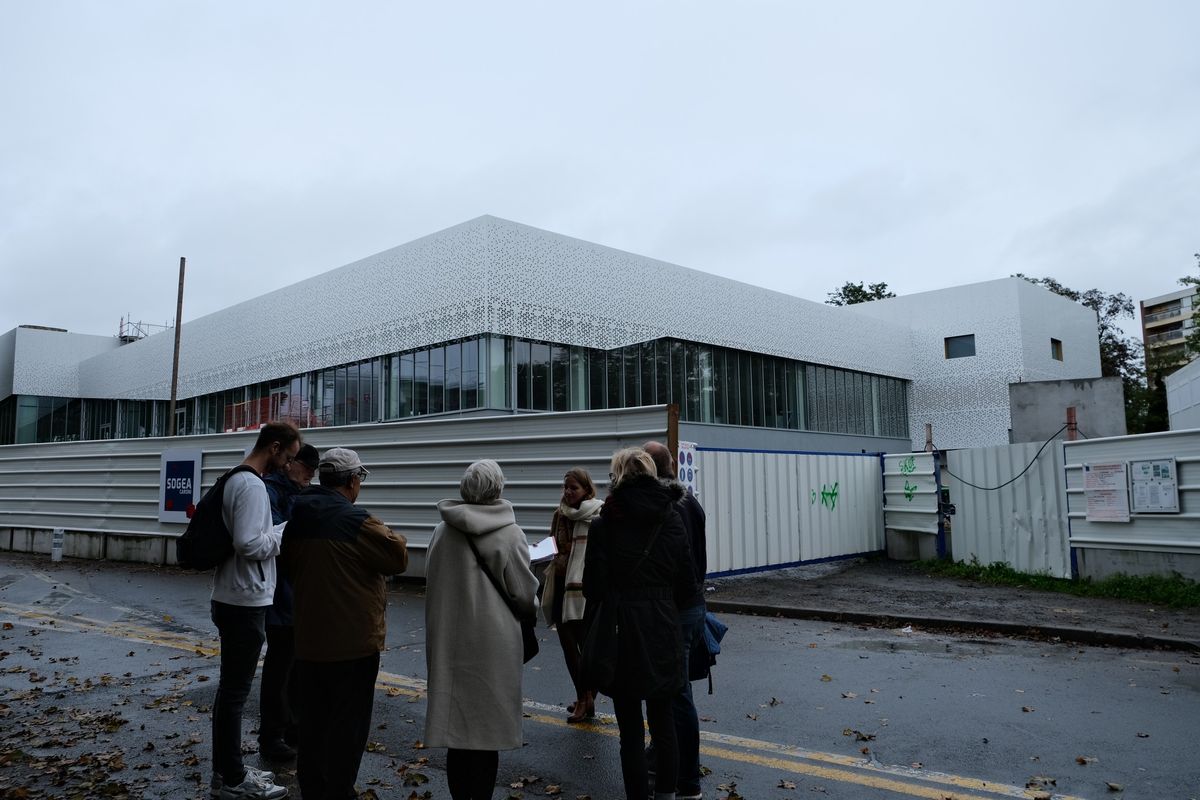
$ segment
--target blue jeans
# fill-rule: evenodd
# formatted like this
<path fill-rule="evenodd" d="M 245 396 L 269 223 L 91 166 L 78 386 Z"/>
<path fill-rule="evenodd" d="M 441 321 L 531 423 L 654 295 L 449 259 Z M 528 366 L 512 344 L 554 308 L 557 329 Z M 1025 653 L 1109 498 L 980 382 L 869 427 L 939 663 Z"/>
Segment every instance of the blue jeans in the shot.
<path fill-rule="evenodd" d="M 241 748 L 241 735 L 243 710 L 252 685 L 260 653 L 266 637 L 265 630 L 266 607 L 246 607 L 211 601 L 211 617 L 220 635 L 220 677 L 212 712 L 212 746 L 214 771 L 220 774 L 225 785 L 236 785 L 244 779 L 244 767 Z"/>

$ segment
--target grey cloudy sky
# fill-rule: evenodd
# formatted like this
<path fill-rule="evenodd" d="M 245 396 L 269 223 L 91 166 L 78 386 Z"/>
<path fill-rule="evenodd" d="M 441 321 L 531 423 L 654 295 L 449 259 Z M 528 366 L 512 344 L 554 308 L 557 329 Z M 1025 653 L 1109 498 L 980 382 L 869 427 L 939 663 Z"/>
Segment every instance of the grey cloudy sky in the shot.
<path fill-rule="evenodd" d="M 904 294 L 1022 272 L 1142 298 L 1176 290 L 1176 277 L 1195 272 L 1200 229 L 1200 4 L 1193 2 L 708 2 L 564 3 L 58 2 L 0 4 L 0 333 L 19 324 L 46 324 L 86 333 L 115 334 L 122 315 L 160 324 L 173 317 L 178 257 L 189 258 L 185 321 L 485 213 L 817 300 L 847 280 L 883 281 Z"/>

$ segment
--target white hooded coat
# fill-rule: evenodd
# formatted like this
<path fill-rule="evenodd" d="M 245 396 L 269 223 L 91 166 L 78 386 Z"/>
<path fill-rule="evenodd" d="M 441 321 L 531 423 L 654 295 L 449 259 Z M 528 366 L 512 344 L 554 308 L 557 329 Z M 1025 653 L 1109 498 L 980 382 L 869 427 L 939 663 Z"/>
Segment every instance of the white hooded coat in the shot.
<path fill-rule="evenodd" d="M 537 613 L 537 580 L 531 569 L 526 534 L 516 525 L 513 508 L 506 499 L 482 506 L 455 500 L 443 500 L 437 506 L 444 522 L 435 528 L 426 556 L 426 650 L 428 677 L 425 746 L 494 751 L 521 747 L 523 647 L 520 623 L 479 566 L 465 536 L 471 536 L 489 569 L 524 616 Z"/>

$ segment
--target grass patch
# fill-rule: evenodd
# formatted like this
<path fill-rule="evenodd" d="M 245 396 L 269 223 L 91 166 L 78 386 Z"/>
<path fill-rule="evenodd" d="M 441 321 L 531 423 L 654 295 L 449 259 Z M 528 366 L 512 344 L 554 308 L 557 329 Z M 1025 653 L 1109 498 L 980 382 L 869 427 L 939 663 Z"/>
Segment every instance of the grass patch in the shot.
<path fill-rule="evenodd" d="M 1200 608 L 1200 583 L 1186 579 L 1177 574 L 1170 577 L 1117 575 L 1095 581 L 1089 578 L 1077 580 L 1058 578 L 1043 574 L 1019 572 L 1001 561 L 984 566 L 974 559 L 971 563 L 945 560 L 930 560 L 915 563 L 915 567 L 929 574 L 979 581 L 988 585 L 1009 586 L 1059 592 L 1079 596 L 1114 598 L 1174 608 Z"/>

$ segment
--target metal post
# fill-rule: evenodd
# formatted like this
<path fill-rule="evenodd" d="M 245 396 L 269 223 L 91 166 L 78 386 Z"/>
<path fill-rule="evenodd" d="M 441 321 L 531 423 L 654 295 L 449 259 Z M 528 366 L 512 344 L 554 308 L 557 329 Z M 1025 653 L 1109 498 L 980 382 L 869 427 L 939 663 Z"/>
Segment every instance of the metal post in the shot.
<path fill-rule="evenodd" d="M 1067 441 L 1077 441 L 1077 428 L 1076 407 L 1066 407 L 1066 427 Z"/>
<path fill-rule="evenodd" d="M 168 436 L 176 436 L 176 419 L 175 415 L 178 383 L 178 377 L 182 316 L 185 270 L 186 258 L 180 258 L 176 316 L 175 321 L 174 346 L 169 410 L 168 429 Z"/>

